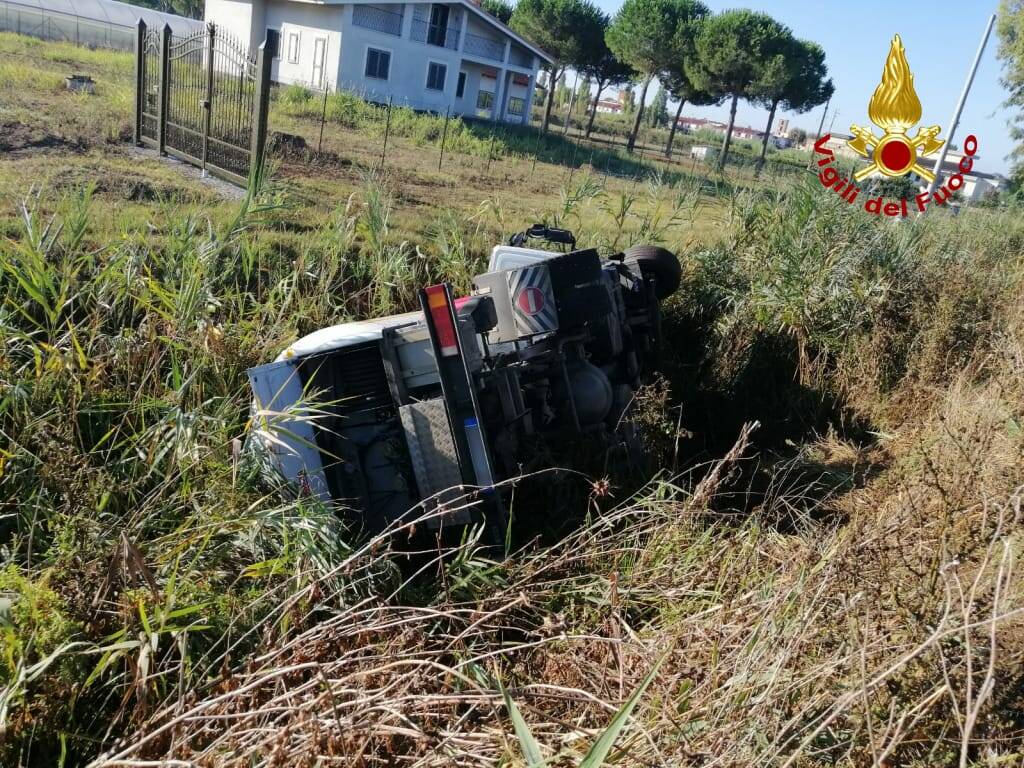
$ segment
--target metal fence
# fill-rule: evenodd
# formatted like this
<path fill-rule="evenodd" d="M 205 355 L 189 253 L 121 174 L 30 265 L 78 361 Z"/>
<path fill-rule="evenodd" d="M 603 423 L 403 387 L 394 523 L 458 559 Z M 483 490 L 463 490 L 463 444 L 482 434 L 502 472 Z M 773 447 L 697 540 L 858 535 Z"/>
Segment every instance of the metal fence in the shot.
<path fill-rule="evenodd" d="M 17 33 L 48 41 L 66 42 L 85 47 L 130 51 L 135 49 L 137 20 L 143 19 L 153 28 L 168 22 L 176 34 L 184 34 L 204 28 L 201 21 L 159 12 L 110 0 L 90 0 L 78 4 L 71 0 L 49 3 L 44 0 L 35 3 L 0 0 L 0 31 Z"/>
<path fill-rule="evenodd" d="M 261 170 L 266 142 L 270 87 L 270 64 L 277 51 L 278 33 L 270 29 L 255 57 L 250 57 L 244 46 L 211 24 L 198 31 L 181 37 L 173 35 L 169 26 L 151 30 L 141 20 L 136 31 L 136 93 L 135 140 L 137 144 L 150 146 L 235 183 L 246 184 L 251 175 Z"/>

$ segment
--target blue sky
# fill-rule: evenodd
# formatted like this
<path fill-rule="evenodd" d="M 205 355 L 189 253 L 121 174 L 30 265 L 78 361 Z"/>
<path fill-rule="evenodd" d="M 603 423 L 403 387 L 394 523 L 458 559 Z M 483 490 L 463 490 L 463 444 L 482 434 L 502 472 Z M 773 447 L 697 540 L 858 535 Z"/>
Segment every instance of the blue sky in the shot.
<path fill-rule="evenodd" d="M 834 130 L 847 133 L 852 121 L 869 127 L 867 104 L 879 81 L 892 36 L 900 33 L 923 107 L 922 124 L 941 124 L 946 139 L 946 128 L 990 13 L 996 10 L 997 0 L 963 2 L 906 0 L 898 2 L 878 0 L 772 0 L 702 0 L 715 12 L 739 6 L 764 11 L 790 27 L 798 37 L 813 40 L 823 45 L 836 90 L 825 126 L 826 132 L 835 114 Z M 998 37 L 994 29 L 970 94 L 954 142 L 962 146 L 964 136 L 974 133 L 979 141 L 980 169 L 991 172 L 1006 172 L 1012 143 L 1007 134 L 1008 111 L 1001 105 L 1007 94 L 999 82 L 1000 64 L 996 56 Z M 768 112 L 740 101 L 737 123 L 762 128 Z M 823 106 L 803 115 L 788 115 L 791 124 L 816 132 L 823 110 Z M 728 107 L 696 108 L 686 106 L 683 114 L 725 120 Z M 622 0 L 596 0 L 607 13 L 614 14 Z"/>

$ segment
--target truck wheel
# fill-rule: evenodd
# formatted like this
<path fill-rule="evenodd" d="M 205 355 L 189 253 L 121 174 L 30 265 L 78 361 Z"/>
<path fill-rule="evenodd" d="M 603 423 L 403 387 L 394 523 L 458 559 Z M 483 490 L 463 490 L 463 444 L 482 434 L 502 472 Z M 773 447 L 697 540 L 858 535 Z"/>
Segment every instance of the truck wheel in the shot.
<path fill-rule="evenodd" d="M 670 251 L 661 247 L 649 245 L 636 245 L 627 249 L 624 253 L 624 263 L 631 266 L 636 265 L 642 274 L 653 276 L 655 280 L 656 295 L 659 300 L 664 300 L 673 294 L 679 287 L 681 280 L 681 268 L 678 258 Z"/>

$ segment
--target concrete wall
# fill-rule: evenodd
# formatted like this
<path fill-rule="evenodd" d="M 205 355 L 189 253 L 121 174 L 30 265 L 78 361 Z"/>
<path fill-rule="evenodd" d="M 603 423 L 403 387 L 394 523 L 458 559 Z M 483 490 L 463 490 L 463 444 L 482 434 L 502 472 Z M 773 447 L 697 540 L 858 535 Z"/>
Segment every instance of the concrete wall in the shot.
<path fill-rule="evenodd" d="M 350 6 L 327 5 L 317 5 L 279 0 L 269 0 L 266 4 L 266 27 L 278 30 L 280 34 L 279 56 L 274 61 L 272 76 L 276 82 L 307 85 L 319 89 L 325 87 L 333 89 L 337 86 L 339 53 L 342 49 L 343 16 Z M 317 39 L 321 39 L 325 48 L 323 74 L 319 79 L 314 67 Z M 289 61 L 290 47 L 294 35 L 298 38 L 297 61 Z"/>
<path fill-rule="evenodd" d="M 459 99 L 453 97 L 452 108 L 455 113 L 463 115 L 477 115 L 476 102 L 481 87 L 483 67 L 475 63 L 465 61 L 459 69 L 467 74 L 463 98 Z M 489 89 L 493 89 L 494 80 L 488 80 L 491 85 Z M 487 117 L 490 113 L 486 112 L 483 116 Z"/>
<path fill-rule="evenodd" d="M 476 16 L 471 14 L 469 16 L 466 29 L 467 33 L 483 38 L 498 42 L 504 45 L 506 38 L 495 28 Z"/>
<path fill-rule="evenodd" d="M 255 36 L 252 29 L 253 15 L 253 0 L 206 0 L 205 13 L 205 20 L 214 24 L 226 31 L 243 45 L 252 50 L 259 44 L 253 42 Z M 261 36 L 259 42 L 263 42 Z M 258 11 L 257 16 L 261 15 Z"/>
<path fill-rule="evenodd" d="M 394 104 L 432 111 L 443 112 L 456 101 L 455 94 L 462 56 L 460 52 L 412 40 L 410 36 L 415 10 L 414 4 L 407 4 L 404 9 L 401 37 L 354 25 L 352 21 L 352 5 L 344 8 L 342 36 L 345 42 L 342 46 L 340 68 L 340 87 L 353 91 L 371 100 L 385 102 L 391 97 Z M 385 81 L 365 76 L 367 52 L 371 47 L 391 53 L 389 78 Z M 446 67 L 444 87 L 441 91 L 426 88 L 428 66 L 432 62 Z M 457 22 L 453 17 L 449 27 L 459 31 L 462 23 L 461 17 Z M 430 6 L 421 6 L 420 14 Z M 469 83 L 465 94 L 469 96 Z"/>

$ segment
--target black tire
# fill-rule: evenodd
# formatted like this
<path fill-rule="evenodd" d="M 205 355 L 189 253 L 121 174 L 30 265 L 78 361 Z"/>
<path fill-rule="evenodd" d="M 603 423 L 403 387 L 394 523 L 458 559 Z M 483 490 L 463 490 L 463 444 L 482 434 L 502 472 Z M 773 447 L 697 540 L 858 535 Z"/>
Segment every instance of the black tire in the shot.
<path fill-rule="evenodd" d="M 659 302 L 671 296 L 679 287 L 681 282 L 681 266 L 677 257 L 670 251 L 661 247 L 649 245 L 635 245 L 625 251 L 623 260 L 626 265 L 638 267 L 641 273 L 646 276 L 653 276 L 655 280 L 655 292 Z"/>

